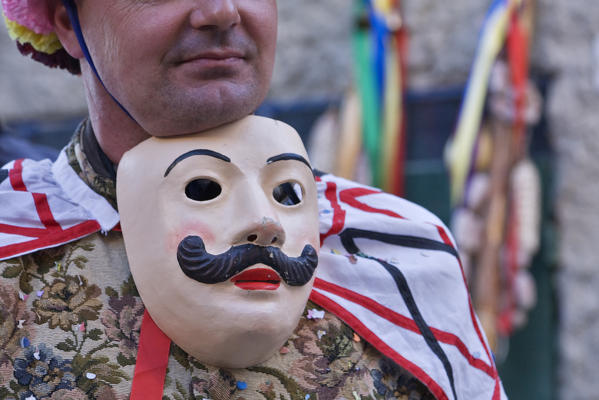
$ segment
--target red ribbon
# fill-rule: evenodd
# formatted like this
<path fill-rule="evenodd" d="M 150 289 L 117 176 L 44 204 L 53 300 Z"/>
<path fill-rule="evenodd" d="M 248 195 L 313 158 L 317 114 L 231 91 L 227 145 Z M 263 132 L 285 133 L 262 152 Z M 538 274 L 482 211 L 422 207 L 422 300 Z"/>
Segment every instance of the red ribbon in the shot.
<path fill-rule="evenodd" d="M 143 316 L 137 358 L 131 391 L 130 400 L 162 400 L 164 383 L 168 364 L 171 340 L 159 328 L 152 319 L 146 309 Z"/>
<path fill-rule="evenodd" d="M 528 79 L 529 49 L 527 34 L 524 29 L 517 10 L 515 10 L 511 16 L 510 26 L 507 38 L 507 47 L 509 64 L 511 79 L 515 97 L 515 124 L 514 129 L 519 146 L 523 144 L 525 129 L 525 123 L 524 114 L 526 106 L 526 88 Z"/>
<path fill-rule="evenodd" d="M 397 128 L 399 131 L 398 156 L 395 161 L 393 178 L 391 192 L 398 196 L 405 196 L 405 164 L 406 160 L 407 132 L 407 124 L 406 120 L 407 116 L 406 100 L 407 74 L 407 64 L 408 42 L 409 39 L 407 30 L 402 22 L 402 27 L 396 33 L 396 39 L 397 53 L 399 57 L 399 73 L 401 77 L 401 83 L 402 109 L 397 111 L 401 113 L 401 120 L 400 124 Z M 399 8 L 399 0 L 397 5 Z"/>
<path fill-rule="evenodd" d="M 406 109 L 406 96 L 407 64 L 408 42 L 408 33 L 402 18 L 402 25 L 393 33 L 395 40 L 395 50 L 399 61 L 398 72 L 401 82 L 401 86 L 399 89 L 401 92 L 401 109 L 396 111 L 401 115 L 399 125 L 395 127 L 399 140 L 397 144 L 397 156 L 392 162 L 392 167 L 384 187 L 386 191 L 398 196 L 405 196 L 405 170 L 406 148 L 406 130 L 407 126 L 406 121 L 407 114 Z M 401 0 L 393 0 L 393 8 L 400 12 Z"/>

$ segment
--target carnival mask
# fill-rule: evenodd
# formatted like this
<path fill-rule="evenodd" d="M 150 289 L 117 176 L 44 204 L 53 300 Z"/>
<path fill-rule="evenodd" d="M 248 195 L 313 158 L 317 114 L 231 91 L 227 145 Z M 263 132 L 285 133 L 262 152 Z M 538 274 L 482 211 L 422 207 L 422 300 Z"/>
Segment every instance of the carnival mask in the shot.
<path fill-rule="evenodd" d="M 143 301 L 154 321 L 176 344 L 203 363 L 221 367 L 241 368 L 257 364 L 267 359 L 282 346 L 295 329 L 311 291 L 319 243 L 316 189 L 312 171 L 300 138 L 292 128 L 280 122 L 265 118 L 250 116 L 235 123 L 195 135 L 163 139 L 153 137 L 139 144 L 124 155 L 119 165 L 117 179 L 117 195 L 123 233 L 131 272 Z"/>

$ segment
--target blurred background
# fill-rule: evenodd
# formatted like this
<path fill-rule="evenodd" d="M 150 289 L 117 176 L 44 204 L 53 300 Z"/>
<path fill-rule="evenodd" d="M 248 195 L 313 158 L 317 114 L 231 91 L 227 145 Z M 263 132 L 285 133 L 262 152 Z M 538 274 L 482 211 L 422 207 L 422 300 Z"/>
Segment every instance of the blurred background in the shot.
<path fill-rule="evenodd" d="M 599 399 L 599 360 L 599 295 L 599 216 L 597 200 L 599 196 L 599 139 L 599 4 L 594 0 L 559 1 L 555 0 L 518 1 L 464 0 L 441 1 L 425 0 L 381 1 L 326 0 L 278 0 L 280 21 L 277 60 L 270 96 L 257 113 L 285 120 L 301 132 L 316 167 L 397 193 L 434 211 L 450 226 L 457 240 L 477 311 L 493 346 L 506 391 L 511 399 Z M 63 71 L 51 70 L 22 56 L 3 30 L 0 35 L 0 164 L 19 157 L 55 158 L 87 111 L 80 81 Z"/>

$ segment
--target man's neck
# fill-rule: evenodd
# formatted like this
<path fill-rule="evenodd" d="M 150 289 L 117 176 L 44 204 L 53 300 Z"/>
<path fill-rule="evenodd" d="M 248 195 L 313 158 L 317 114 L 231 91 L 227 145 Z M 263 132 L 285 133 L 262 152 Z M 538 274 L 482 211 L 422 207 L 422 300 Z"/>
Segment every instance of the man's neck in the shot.
<path fill-rule="evenodd" d="M 80 143 L 86 159 L 94 172 L 105 178 L 116 180 L 116 166 L 106 155 L 99 145 L 89 119 L 83 122 L 85 125 L 81 130 L 80 139 Z"/>
<path fill-rule="evenodd" d="M 146 133 L 135 123 L 131 120 L 127 121 L 118 121 L 99 115 L 94 115 L 90 109 L 90 120 L 97 140 L 100 147 L 111 161 L 117 165 L 125 152 L 151 136 Z"/>

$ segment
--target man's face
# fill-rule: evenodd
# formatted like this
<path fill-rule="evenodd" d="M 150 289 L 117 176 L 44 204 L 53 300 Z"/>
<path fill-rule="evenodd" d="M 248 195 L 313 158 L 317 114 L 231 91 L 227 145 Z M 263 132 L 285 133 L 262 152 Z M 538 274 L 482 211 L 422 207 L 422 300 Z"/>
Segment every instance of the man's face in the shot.
<path fill-rule="evenodd" d="M 251 116 L 234 123 L 195 135 L 168 139 L 150 138 L 124 154 L 118 170 L 117 195 L 125 243 L 132 273 L 145 305 L 158 325 L 174 342 L 201 361 L 213 365 L 231 367 L 246 367 L 263 361 L 283 344 L 296 326 L 311 290 L 319 243 L 316 189 L 305 151 L 296 132 L 285 124 L 265 118 Z"/>
<path fill-rule="evenodd" d="M 277 10 L 275 0 L 81 0 L 79 8 L 82 29 L 93 59 L 106 86 L 144 129 L 154 136 L 170 136 L 197 132 L 236 120 L 253 112 L 266 96 L 273 68 L 276 39 Z"/>

